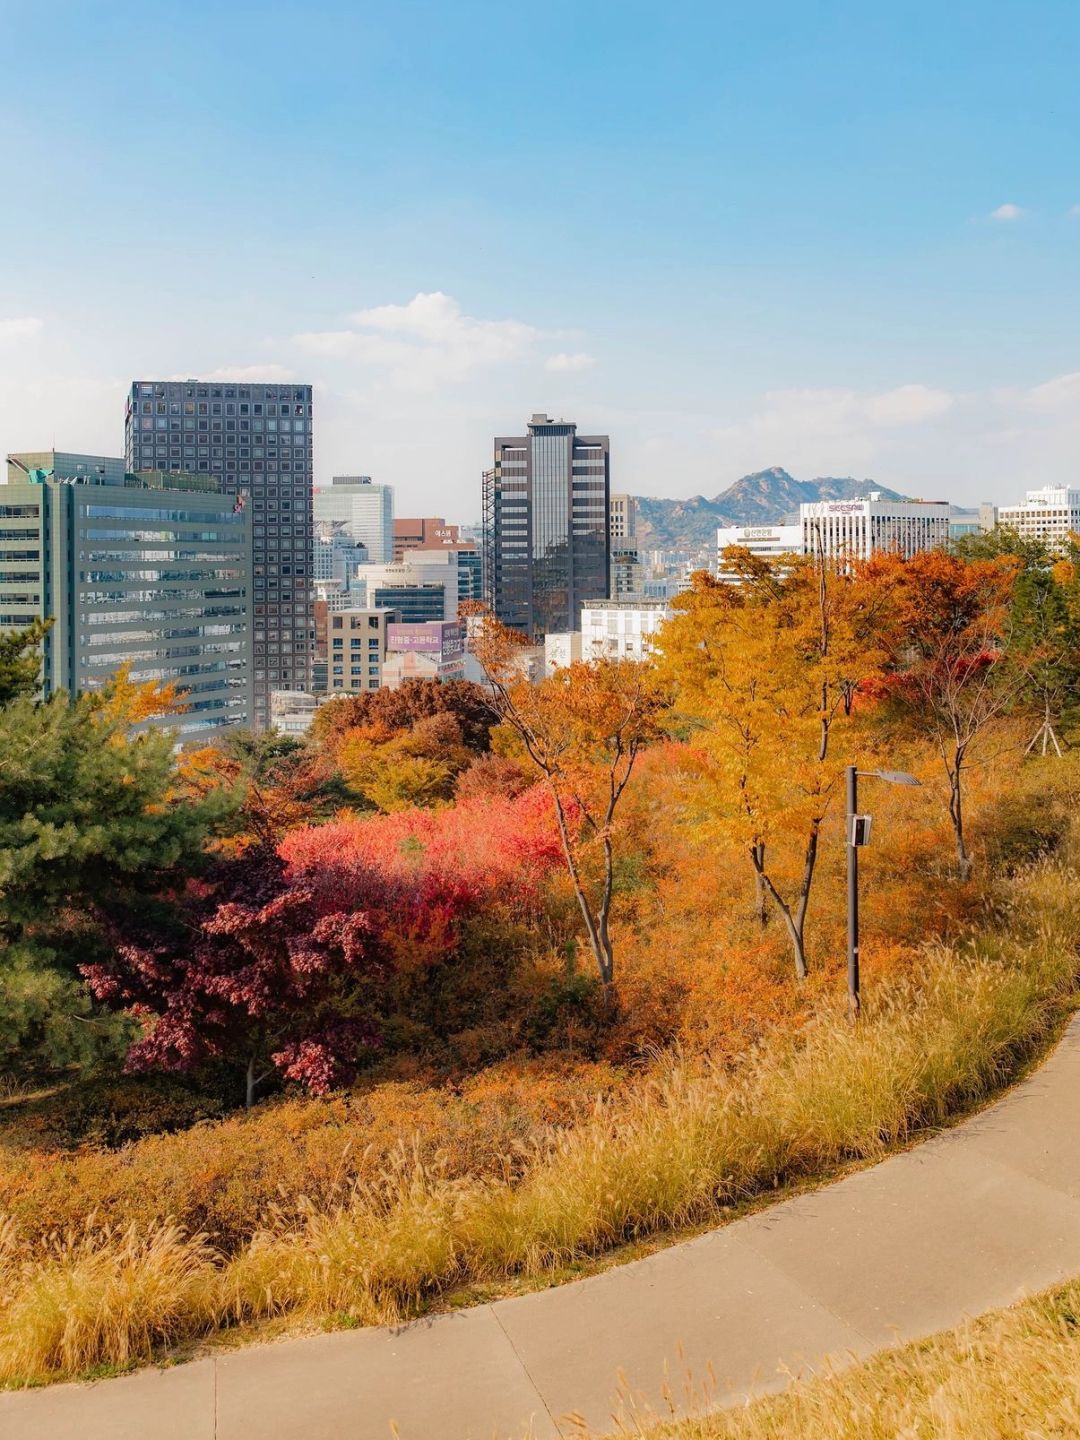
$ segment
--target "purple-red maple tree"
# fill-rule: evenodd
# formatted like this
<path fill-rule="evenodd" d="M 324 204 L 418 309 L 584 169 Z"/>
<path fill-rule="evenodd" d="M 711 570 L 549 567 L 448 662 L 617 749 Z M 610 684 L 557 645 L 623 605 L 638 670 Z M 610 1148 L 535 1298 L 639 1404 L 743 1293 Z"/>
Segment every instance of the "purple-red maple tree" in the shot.
<path fill-rule="evenodd" d="M 258 847 L 222 865 L 212 882 L 189 885 L 167 935 L 149 926 L 116 934 L 110 958 L 81 968 L 96 999 L 141 1017 L 145 1031 L 128 1053 L 127 1069 L 187 1071 L 220 1056 L 245 1065 L 247 1104 L 273 1069 L 319 1094 L 351 1081 L 363 1056 L 378 1045 L 378 993 L 392 966 L 378 923 L 363 909 L 328 909 L 310 884 L 290 881 L 283 860 L 269 847 Z"/>

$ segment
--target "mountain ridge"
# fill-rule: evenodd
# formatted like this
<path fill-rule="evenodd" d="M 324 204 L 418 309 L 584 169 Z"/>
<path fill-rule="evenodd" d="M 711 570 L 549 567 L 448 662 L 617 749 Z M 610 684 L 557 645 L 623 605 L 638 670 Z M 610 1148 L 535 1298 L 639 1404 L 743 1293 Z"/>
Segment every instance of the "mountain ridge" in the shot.
<path fill-rule="evenodd" d="M 742 476 L 710 500 L 701 494 L 682 501 L 638 495 L 637 531 L 640 548 L 684 551 L 715 547 L 718 526 L 778 524 L 802 503 L 824 500 L 850 500 L 874 490 L 885 499 L 900 500 L 908 498 L 871 480 L 848 477 L 823 476 L 801 482 L 781 467 L 777 466 Z"/>

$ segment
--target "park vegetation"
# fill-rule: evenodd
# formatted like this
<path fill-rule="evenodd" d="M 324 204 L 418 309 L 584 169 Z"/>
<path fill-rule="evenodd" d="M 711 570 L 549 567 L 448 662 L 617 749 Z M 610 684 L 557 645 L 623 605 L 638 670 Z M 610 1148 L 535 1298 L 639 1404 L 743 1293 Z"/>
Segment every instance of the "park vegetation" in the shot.
<path fill-rule="evenodd" d="M 1076 988 L 1080 911 L 1070 870 L 1077 853 L 1080 583 L 1076 561 L 999 534 L 906 562 L 882 555 L 859 567 L 729 556 L 737 587 L 698 575 L 647 663 L 597 658 L 530 685 L 511 635 L 489 619 L 474 622 L 487 683 L 417 683 L 324 705 L 307 741 L 248 735 L 178 754 L 163 726 L 178 697 L 120 676 L 106 693 L 37 699 L 34 632 L 0 642 L 0 1384 L 22 1384 L 128 1366 L 245 1325 L 376 1323 L 555 1273 L 667 1229 L 719 1221 L 755 1196 L 871 1158 L 987 1096 L 1052 1035 Z M 864 1015 L 852 1026 L 844 997 L 843 768 L 910 770 L 921 788 L 873 792 L 876 844 L 864 856 Z"/>

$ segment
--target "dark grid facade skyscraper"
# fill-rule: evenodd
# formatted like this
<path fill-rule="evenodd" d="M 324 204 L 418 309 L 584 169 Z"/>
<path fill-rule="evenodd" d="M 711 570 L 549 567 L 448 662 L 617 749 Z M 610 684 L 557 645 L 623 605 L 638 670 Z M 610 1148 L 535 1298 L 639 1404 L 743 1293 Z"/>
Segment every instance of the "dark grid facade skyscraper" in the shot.
<path fill-rule="evenodd" d="M 313 487 L 312 388 L 308 385 L 217 383 L 192 379 L 187 381 L 134 381 L 127 403 L 125 427 L 126 464 L 130 471 L 161 470 L 211 474 L 220 480 L 222 489 L 250 508 L 253 543 L 253 681 L 255 725 L 261 729 L 269 723 L 271 690 L 307 690 L 314 644 L 312 491 Z"/>
<path fill-rule="evenodd" d="M 498 620 L 532 638 L 579 629 L 583 601 L 609 597 L 610 503 L 609 436 L 578 436 L 576 424 L 534 413 L 523 437 L 496 437 L 494 468 L 484 474 L 484 596 Z"/>

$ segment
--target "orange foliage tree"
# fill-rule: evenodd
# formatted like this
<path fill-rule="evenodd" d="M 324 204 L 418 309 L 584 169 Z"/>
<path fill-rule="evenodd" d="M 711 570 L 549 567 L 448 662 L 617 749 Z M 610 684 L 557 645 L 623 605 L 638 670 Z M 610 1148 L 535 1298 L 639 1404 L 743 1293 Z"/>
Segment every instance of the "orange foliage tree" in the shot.
<path fill-rule="evenodd" d="M 529 760 L 543 778 L 552 798 L 563 855 L 604 991 L 610 998 L 614 981 L 614 954 L 610 926 L 615 870 L 615 824 L 617 810 L 642 748 L 662 736 L 669 696 L 652 666 L 633 661 L 602 659 L 572 664 L 536 685 L 526 679 L 519 664 L 521 638 L 488 616 L 472 643 L 488 679 L 492 711 L 516 736 Z M 599 876 L 590 876 L 592 854 L 599 854 Z"/>
<path fill-rule="evenodd" d="M 734 546 L 725 553 L 725 570 L 738 576 L 738 585 L 719 581 L 703 572 L 694 576 L 691 589 L 674 600 L 676 615 L 661 630 L 658 661 L 677 689 L 677 708 L 695 728 L 709 794 L 710 824 L 719 825 L 747 856 L 758 886 L 758 906 L 764 922 L 767 896 L 784 920 L 799 979 L 807 975 L 806 922 L 816 869 L 821 828 L 836 791 L 846 755 L 836 755 L 836 727 L 850 724 L 858 688 L 875 672 L 879 658 L 870 635 L 876 597 L 845 568 L 809 559 L 775 565 Z M 792 883 L 782 877 L 794 867 Z"/>
<path fill-rule="evenodd" d="M 912 727 L 929 738 L 940 755 L 948 782 L 950 814 L 960 878 L 967 881 L 974 867 L 965 832 L 964 779 L 973 760 L 1026 685 L 1024 657 L 1010 652 L 1011 604 L 1020 561 L 1009 554 L 974 560 L 941 550 L 927 550 L 909 558 L 877 553 L 861 566 L 861 578 L 888 601 L 878 614 L 877 635 L 889 661 L 885 692 L 898 703 Z"/>

